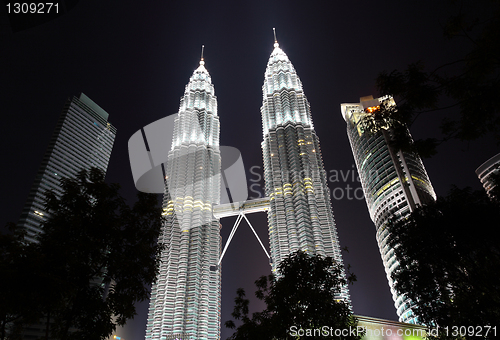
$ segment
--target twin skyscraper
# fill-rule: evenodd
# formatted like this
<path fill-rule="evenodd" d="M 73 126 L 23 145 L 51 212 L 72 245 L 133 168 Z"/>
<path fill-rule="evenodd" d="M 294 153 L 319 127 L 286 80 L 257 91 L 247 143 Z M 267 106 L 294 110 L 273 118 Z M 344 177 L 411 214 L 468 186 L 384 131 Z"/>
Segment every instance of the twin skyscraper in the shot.
<path fill-rule="evenodd" d="M 221 147 L 219 143 L 220 128 L 214 85 L 202 59 L 186 86 L 174 123 L 172 142 L 164 172 L 166 186 L 163 201 L 163 214 L 166 220 L 161 241 L 165 244 L 158 278 L 152 289 L 145 339 L 219 339 L 221 319 L 221 269 L 217 265 L 221 258 L 221 225 L 217 214 L 212 215 L 220 204 L 221 172 Z M 270 243 L 271 270 L 275 272 L 280 262 L 289 254 L 299 250 L 309 253 L 332 257 L 339 264 L 343 263 L 319 141 L 314 129 L 309 103 L 304 93 L 301 81 L 287 56 L 276 41 L 267 65 L 263 87 L 263 101 L 261 109 L 263 136 L 262 145 L 266 198 L 256 203 L 268 213 L 268 231 Z M 431 196 L 433 192 L 421 162 L 412 160 L 398 175 L 380 179 L 376 185 L 369 180 L 363 183 L 364 194 L 377 202 L 368 204 L 373 219 L 388 210 L 381 202 L 393 188 L 399 188 L 390 199 L 398 203 L 398 207 L 408 201 L 406 191 L 401 188 L 410 182 L 419 185 L 422 181 Z M 379 139 L 370 147 L 357 140 L 360 155 L 355 155 L 359 173 L 372 163 L 370 152 L 375 156 L 378 142 L 385 142 Z M 351 111 L 345 111 L 344 116 L 348 125 L 349 134 L 354 136 L 359 131 L 351 127 Z M 344 286 L 338 297 L 350 304 L 348 288 Z M 383 251 L 385 267 L 394 265 L 388 250 Z M 420 173 L 414 176 L 411 172 L 413 168 Z M 377 197 L 372 197 L 372 190 L 377 190 Z M 386 178 L 391 184 L 385 187 Z M 238 206 L 245 206 L 239 201 Z"/>
<path fill-rule="evenodd" d="M 166 177 L 183 184 L 174 186 L 174 191 L 166 189 L 163 205 L 166 219 L 162 241 L 166 244 L 158 279 L 152 290 L 146 333 L 146 339 L 219 339 L 221 318 L 220 312 L 221 280 L 221 270 L 210 270 L 211 266 L 218 263 L 221 253 L 220 223 L 218 219 L 196 226 L 197 221 L 204 221 L 201 216 L 220 203 L 214 194 L 219 192 L 218 174 L 221 166 L 219 139 L 219 118 L 217 114 L 217 103 L 211 78 L 202 61 L 189 80 L 180 103 L 178 116 L 175 122 L 173 139 L 166 168 Z M 263 104 L 261 108 L 264 139 L 262 143 L 266 189 L 272 272 L 274 272 L 281 260 L 294 251 L 301 250 L 309 253 L 332 257 L 342 265 L 342 259 L 318 138 L 314 130 L 309 104 L 303 91 L 302 84 L 292 64 L 276 41 L 268 63 L 263 88 Z M 340 297 L 349 302 L 348 287 L 343 287 Z M 186 221 L 195 227 L 185 228 Z"/>

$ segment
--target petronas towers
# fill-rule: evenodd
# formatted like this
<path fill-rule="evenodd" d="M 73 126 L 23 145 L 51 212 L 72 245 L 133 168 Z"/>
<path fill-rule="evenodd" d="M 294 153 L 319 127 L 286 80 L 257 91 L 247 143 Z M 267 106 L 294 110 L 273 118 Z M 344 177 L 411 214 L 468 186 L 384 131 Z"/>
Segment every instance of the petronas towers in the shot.
<path fill-rule="evenodd" d="M 288 254 L 300 250 L 313 254 L 333 257 L 337 263 L 343 264 L 330 199 L 318 138 L 314 130 L 309 104 L 304 93 L 301 82 L 292 64 L 276 41 L 267 65 L 263 89 L 263 103 L 261 109 L 264 140 L 262 145 L 264 164 L 265 191 L 270 200 L 270 208 L 268 212 L 268 220 L 271 254 L 273 261 L 272 270 L 276 272 L 276 267 Z M 344 288 L 339 298 L 349 301 L 348 287 Z"/>
<path fill-rule="evenodd" d="M 219 142 L 219 118 L 217 114 L 217 103 L 211 78 L 202 60 L 186 86 L 174 127 L 174 133 L 165 173 L 167 185 L 163 202 L 163 214 L 166 218 L 162 240 L 166 246 L 161 256 L 162 261 L 159 276 L 152 289 L 146 334 L 146 339 L 220 339 L 220 321 L 221 269 L 217 264 L 221 255 L 220 221 L 211 215 L 214 207 L 220 203 L 221 161 Z M 303 91 L 302 84 L 292 64 L 276 41 L 268 62 L 263 87 L 263 103 L 261 108 L 263 132 L 262 148 L 264 163 L 265 186 L 272 271 L 276 271 L 278 264 L 289 254 L 298 250 L 313 254 L 333 257 L 341 265 L 342 260 L 318 138 L 314 130 L 309 104 Z M 347 286 L 343 288 L 338 298 L 350 302 Z"/>
<path fill-rule="evenodd" d="M 146 339 L 220 339 L 220 313 L 221 279 L 220 271 L 211 271 L 209 267 L 219 260 L 221 246 L 220 227 L 219 221 L 212 217 L 212 204 L 219 204 L 220 182 L 219 118 L 217 114 L 217 103 L 211 79 L 202 59 L 199 66 L 194 72 L 185 88 L 185 92 L 181 100 L 178 115 L 174 123 L 174 134 L 166 168 L 166 188 L 163 201 L 163 213 L 165 220 L 161 242 L 166 245 L 161 255 L 160 272 L 152 288 L 146 334 Z"/>

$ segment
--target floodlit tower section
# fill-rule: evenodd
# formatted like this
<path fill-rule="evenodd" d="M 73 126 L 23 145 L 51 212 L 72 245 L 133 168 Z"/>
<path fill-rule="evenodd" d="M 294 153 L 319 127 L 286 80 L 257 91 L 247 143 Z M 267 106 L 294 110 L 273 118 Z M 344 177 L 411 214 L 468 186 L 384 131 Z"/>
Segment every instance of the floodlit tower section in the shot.
<path fill-rule="evenodd" d="M 324 168 L 321 155 L 319 140 L 314 129 L 310 111 L 310 106 L 304 94 L 302 84 L 292 64 L 277 42 L 268 62 L 263 87 L 263 103 L 261 109 L 263 129 L 263 140 L 262 144 L 266 193 L 270 200 L 270 208 L 268 212 L 268 219 L 272 268 L 274 273 L 280 262 L 290 253 L 301 250 L 310 254 L 316 254 L 333 257 L 338 264 L 343 264 Z M 350 304 L 348 288 L 345 286 L 338 297 Z"/>
<path fill-rule="evenodd" d="M 376 227 L 376 237 L 399 318 L 403 322 L 415 324 L 419 322 L 411 311 L 412 302 L 403 295 L 398 295 L 394 289 L 391 275 L 399 265 L 395 257 L 394 251 L 387 243 L 389 234 L 386 228 L 387 220 L 392 217 L 403 218 L 420 205 L 425 204 L 436 199 L 434 191 L 420 157 L 413 153 L 393 150 L 389 143 L 393 137 L 393 131 L 388 125 L 376 131 L 369 131 L 365 119 L 381 108 L 382 102 L 390 107 L 396 105 L 392 97 L 388 96 L 375 99 L 370 96 L 361 98 L 360 103 L 350 104 L 341 104 L 342 115 L 347 124 L 347 132 L 363 189 L 370 216 Z"/>
<path fill-rule="evenodd" d="M 220 200 L 220 179 L 219 118 L 217 114 L 217 102 L 210 75 L 206 69 L 202 58 L 199 66 L 194 72 L 185 88 L 185 95 L 181 98 L 178 116 L 174 124 L 174 134 L 166 168 L 166 187 L 163 203 L 163 214 L 166 220 L 161 241 L 166 245 L 161 255 L 160 271 L 156 282 L 152 288 L 146 334 L 146 339 L 220 339 L 220 312 L 221 270 L 210 271 L 210 266 L 216 264 L 221 254 L 220 220 L 211 217 L 213 204 L 218 204 Z"/>

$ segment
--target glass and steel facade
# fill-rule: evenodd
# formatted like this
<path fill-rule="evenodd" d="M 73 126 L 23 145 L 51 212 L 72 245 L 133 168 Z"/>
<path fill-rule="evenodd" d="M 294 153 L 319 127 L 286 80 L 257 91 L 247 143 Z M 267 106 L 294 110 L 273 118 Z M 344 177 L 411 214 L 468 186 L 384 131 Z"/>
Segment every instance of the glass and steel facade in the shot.
<path fill-rule="evenodd" d="M 217 264 L 221 251 L 220 223 L 218 219 L 212 218 L 212 206 L 220 202 L 220 171 L 221 165 L 219 141 L 219 118 L 217 114 L 217 101 L 211 79 L 202 59 L 199 66 L 194 72 L 185 88 L 185 92 L 180 102 L 179 112 L 174 124 L 174 134 L 165 169 L 166 183 L 163 205 L 163 214 L 165 221 L 160 242 L 164 242 L 165 248 L 161 254 L 161 263 L 156 283 L 152 287 L 145 339 L 220 339 L 220 325 L 221 269 L 209 268 Z"/>
<path fill-rule="evenodd" d="M 410 323 L 419 323 L 410 309 L 412 302 L 402 295 L 398 295 L 394 289 L 391 275 L 399 264 L 395 257 L 394 250 L 387 245 L 388 233 L 386 226 L 388 219 L 395 216 L 402 218 L 419 206 L 437 199 L 423 164 L 419 156 L 413 153 L 393 150 L 388 144 L 393 137 L 393 131 L 389 128 L 383 128 L 378 131 L 368 131 L 363 119 L 372 112 L 379 109 L 382 102 L 392 105 L 396 105 L 392 97 L 388 96 L 376 99 L 370 96 L 362 98 L 360 103 L 348 104 L 341 104 L 342 115 L 347 124 L 347 132 L 362 185 L 370 216 L 376 227 L 376 237 L 395 304 L 400 321 Z"/>
<path fill-rule="evenodd" d="M 270 202 L 268 213 L 268 223 L 272 264 L 272 271 L 275 272 L 279 264 L 287 255 L 298 250 L 313 254 L 333 257 L 337 263 L 343 265 L 341 250 L 338 239 L 321 153 L 319 141 L 314 129 L 309 104 L 303 90 L 302 84 L 291 62 L 276 41 L 267 65 L 263 88 L 263 103 L 261 109 L 263 132 L 263 140 L 262 145 L 264 165 L 265 190 Z M 350 303 L 348 288 L 344 286 L 338 298 Z"/>
<path fill-rule="evenodd" d="M 479 167 L 475 171 L 479 179 L 487 193 L 490 198 L 492 198 L 492 190 L 496 187 L 495 183 L 491 180 L 491 175 L 500 173 L 500 153 L 499 153 L 488 160 Z"/>
<path fill-rule="evenodd" d="M 26 229 L 26 240 L 35 241 L 36 237 L 42 230 L 42 224 L 49 215 L 45 210 L 45 192 L 52 190 L 57 194 L 62 194 L 60 183 L 61 178 L 74 178 L 79 171 L 96 167 L 106 172 L 116 133 L 116 128 L 108 122 L 108 114 L 83 93 L 78 97 L 69 98 L 65 105 L 47 149 L 23 210 L 18 225 Z"/>

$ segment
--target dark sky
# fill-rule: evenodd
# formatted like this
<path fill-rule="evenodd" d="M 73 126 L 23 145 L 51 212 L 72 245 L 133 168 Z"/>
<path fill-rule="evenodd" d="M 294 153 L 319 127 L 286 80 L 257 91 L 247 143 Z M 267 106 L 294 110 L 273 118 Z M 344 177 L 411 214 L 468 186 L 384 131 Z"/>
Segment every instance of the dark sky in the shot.
<path fill-rule="evenodd" d="M 354 162 L 340 111 L 340 103 L 359 101 L 359 96 L 377 95 L 374 78 L 383 70 L 403 69 L 407 64 L 422 59 L 429 70 L 464 53 L 467 46 L 459 42 L 444 40 L 440 26 L 450 9 L 431 0 L 409 1 L 324 1 L 126 1 L 81 0 L 68 14 L 39 26 L 15 33 L 10 30 L 3 4 L 0 13 L 0 69 L 1 207 L 0 222 L 17 221 L 66 98 L 83 92 L 109 113 L 109 120 L 118 130 L 107 176 L 107 181 L 120 183 L 125 197 L 133 203 L 135 192 L 128 157 L 127 144 L 129 137 L 143 126 L 176 112 L 186 84 L 199 61 L 201 45 L 205 44 L 205 61 L 215 86 L 221 124 L 221 145 L 237 147 L 243 156 L 249 183 L 263 188 L 263 182 L 250 169 L 260 172 L 262 168 L 261 140 L 262 134 L 260 111 L 264 71 L 273 46 L 272 28 L 276 27 L 279 43 L 296 68 L 310 102 L 316 131 L 320 139 L 325 169 L 330 175 L 330 189 L 338 188 L 332 201 L 341 245 L 350 248 L 344 259 L 359 279 L 350 289 L 354 312 L 361 315 L 397 320 L 375 238 L 375 228 L 369 217 L 365 201 L 347 198 L 348 188 L 358 188 L 359 184 L 353 176 Z M 222 263 L 222 323 L 230 318 L 236 289 L 243 286 L 253 296 L 255 279 L 271 271 L 266 256 L 246 225 L 242 223 Z M 474 171 L 479 165 L 499 151 L 492 140 L 484 139 L 470 144 L 451 142 L 441 147 L 438 155 L 424 161 L 437 195 L 445 195 L 452 184 L 481 188 Z M 144 336 L 147 302 L 138 307 L 138 315 L 125 330 L 117 331 L 125 340 L 140 339 Z M 422 116 L 411 129 L 415 139 L 438 134 L 439 115 Z M 249 217 L 268 247 L 266 215 L 260 214 Z M 223 242 L 227 237 L 235 218 L 223 219 Z M 222 338 L 231 334 L 222 326 Z M 262 306 L 253 304 L 254 311 Z"/>

